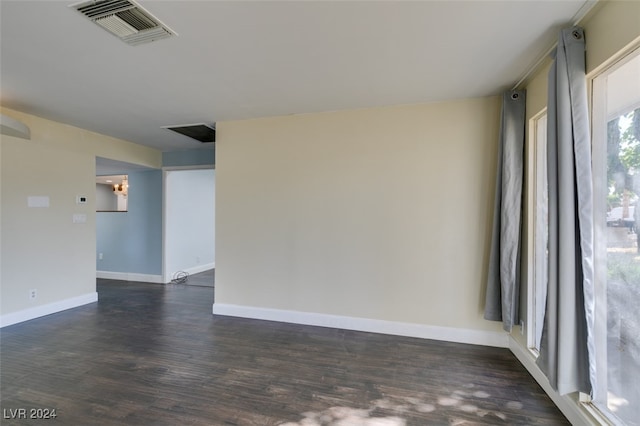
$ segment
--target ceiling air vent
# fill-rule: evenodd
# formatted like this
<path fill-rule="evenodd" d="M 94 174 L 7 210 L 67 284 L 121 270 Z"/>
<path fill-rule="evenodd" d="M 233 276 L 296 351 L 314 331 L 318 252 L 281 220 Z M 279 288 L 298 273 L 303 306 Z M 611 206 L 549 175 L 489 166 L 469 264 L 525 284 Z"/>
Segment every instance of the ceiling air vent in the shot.
<path fill-rule="evenodd" d="M 70 5 L 89 19 L 125 42 L 133 46 L 169 37 L 177 34 L 139 5 L 131 0 L 92 0 Z"/>
<path fill-rule="evenodd" d="M 212 127 L 203 123 L 196 124 L 192 124 L 169 126 L 164 126 L 163 128 L 176 132 L 194 139 L 199 141 L 205 143 L 215 142 L 215 127 L 216 126 Z"/>

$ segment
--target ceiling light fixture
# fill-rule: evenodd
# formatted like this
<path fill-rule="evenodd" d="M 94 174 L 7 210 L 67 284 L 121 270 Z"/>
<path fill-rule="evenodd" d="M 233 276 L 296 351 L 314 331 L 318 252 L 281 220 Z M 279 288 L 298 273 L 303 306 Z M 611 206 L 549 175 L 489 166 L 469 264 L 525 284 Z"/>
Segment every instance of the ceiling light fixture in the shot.
<path fill-rule="evenodd" d="M 128 181 L 125 177 L 120 184 L 114 184 L 113 186 L 113 190 L 116 194 L 117 195 L 121 195 L 125 197 L 128 195 L 128 190 L 129 184 L 128 186 Z"/>

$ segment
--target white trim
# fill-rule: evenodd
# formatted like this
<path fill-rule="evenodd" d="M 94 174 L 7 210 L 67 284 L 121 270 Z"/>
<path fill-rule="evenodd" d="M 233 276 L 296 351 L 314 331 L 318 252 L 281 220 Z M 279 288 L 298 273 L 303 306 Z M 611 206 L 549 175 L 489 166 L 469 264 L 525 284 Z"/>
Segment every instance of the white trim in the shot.
<path fill-rule="evenodd" d="M 164 167 L 162 170 L 162 236 L 161 234 L 162 242 L 162 282 L 166 283 L 170 282 L 172 278 L 169 275 L 167 269 L 167 245 L 166 241 L 167 227 L 166 219 L 167 213 L 167 180 L 168 172 Z"/>
<path fill-rule="evenodd" d="M 22 310 L 17 312 L 1 315 L 0 316 L 0 328 L 8 326 L 33 319 L 52 314 L 98 301 L 98 292 L 93 292 L 87 294 L 59 301 Z"/>
<path fill-rule="evenodd" d="M 537 348 L 537 333 L 541 328 L 543 324 L 538 324 L 537 317 L 536 291 L 541 280 L 546 280 L 546 275 L 540 273 L 539 252 L 547 247 L 539 241 L 538 224 L 540 216 L 539 208 L 535 207 L 541 203 L 538 199 L 540 190 L 545 182 L 541 180 L 540 167 L 544 164 L 546 173 L 546 133 L 539 134 L 541 120 L 545 120 L 544 126 L 546 130 L 547 109 L 546 107 L 529 119 L 529 132 L 526 171 L 527 181 L 527 223 L 526 227 L 527 241 L 527 283 L 527 297 L 528 305 L 525 327 L 521 332 L 526 336 L 528 348 Z M 539 147 L 544 143 L 544 148 Z M 543 135 L 543 140 L 539 137 Z"/>
<path fill-rule="evenodd" d="M 509 348 L 511 351 L 532 376 L 554 403 L 573 425 L 602 425 L 597 420 L 588 415 L 586 411 L 581 410 L 579 401 L 575 401 L 568 396 L 561 395 L 552 388 L 547 378 L 537 365 L 535 358 L 529 350 L 524 348 L 520 343 L 511 336 L 509 336 Z"/>
<path fill-rule="evenodd" d="M 210 263 L 199 265 L 184 269 L 180 271 L 176 271 L 169 276 L 169 281 L 174 278 L 173 274 L 174 275 L 178 272 L 185 272 L 191 275 L 191 274 L 195 274 L 213 269 L 215 269 L 215 262 L 211 262 L 213 263 Z"/>
<path fill-rule="evenodd" d="M 343 329 L 429 339 L 506 348 L 508 347 L 508 334 L 501 332 L 475 330 L 418 324 L 324 314 L 285 310 L 226 304 L 214 303 L 212 310 L 213 314 L 308 325 Z"/>
<path fill-rule="evenodd" d="M 155 283 L 164 283 L 162 275 L 157 275 L 134 273 L 119 272 L 105 271 L 96 271 L 96 277 L 103 279 L 110 279 L 128 281 L 142 282 Z"/>

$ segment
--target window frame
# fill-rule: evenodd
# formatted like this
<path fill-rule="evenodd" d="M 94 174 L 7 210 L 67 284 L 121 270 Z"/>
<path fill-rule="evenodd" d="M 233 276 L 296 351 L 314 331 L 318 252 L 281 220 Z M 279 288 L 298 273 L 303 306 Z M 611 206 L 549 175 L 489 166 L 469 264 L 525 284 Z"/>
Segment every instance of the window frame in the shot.
<path fill-rule="evenodd" d="M 531 206 L 527 220 L 528 238 L 528 272 L 527 301 L 526 337 L 527 347 L 536 359 L 539 355 L 539 348 L 536 342 L 537 331 L 543 324 L 538 324 L 537 315 L 537 299 L 536 295 L 541 277 L 538 256 L 540 242 L 537 224 L 540 216 L 538 201 L 543 184 L 541 173 L 546 171 L 546 167 L 541 171 L 541 164 L 546 164 L 546 131 L 547 109 L 546 107 L 529 119 L 529 136 L 527 169 L 528 167 L 527 203 Z M 544 131 L 541 132 L 540 123 L 544 121 Z M 541 143 L 545 145 L 544 150 L 540 149 Z"/>

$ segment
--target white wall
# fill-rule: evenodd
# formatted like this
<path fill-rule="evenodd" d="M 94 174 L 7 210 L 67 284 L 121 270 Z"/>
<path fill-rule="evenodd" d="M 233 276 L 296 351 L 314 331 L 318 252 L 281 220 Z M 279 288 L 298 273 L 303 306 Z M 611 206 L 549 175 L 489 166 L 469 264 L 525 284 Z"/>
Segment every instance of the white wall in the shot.
<path fill-rule="evenodd" d="M 497 97 L 421 105 L 392 107 L 217 123 L 216 154 L 217 192 L 216 228 L 216 311 L 222 313 L 226 305 L 353 317 L 461 329 L 499 331 L 499 325 L 482 319 L 496 160 L 500 103 Z"/>
<path fill-rule="evenodd" d="M 176 272 L 183 271 L 190 273 L 201 272 L 215 267 L 215 169 L 200 169 L 198 170 L 170 170 L 165 172 L 165 280 L 171 280 Z"/>
<path fill-rule="evenodd" d="M 118 197 L 113 190 L 113 186 L 106 184 L 102 184 L 96 183 L 96 211 L 114 211 L 118 210 Z"/>
<path fill-rule="evenodd" d="M 31 130 L 31 141 L 3 135 L 0 140 L 1 160 L 1 219 L 2 237 L 0 247 L 1 256 L 0 275 L 0 325 L 8 325 L 96 300 L 96 272 L 95 250 L 96 246 L 95 161 L 96 155 L 153 167 L 160 167 L 161 152 L 81 129 L 4 108 L 1 112 L 26 124 Z M 50 205 L 46 208 L 31 208 L 26 205 L 28 196 L 48 196 Z M 73 224 L 72 218 L 74 214 L 86 214 L 86 224 Z M 76 204 L 76 195 L 88 196 L 87 204 Z M 28 296 L 30 289 L 37 289 L 37 298 L 31 301 Z"/>

